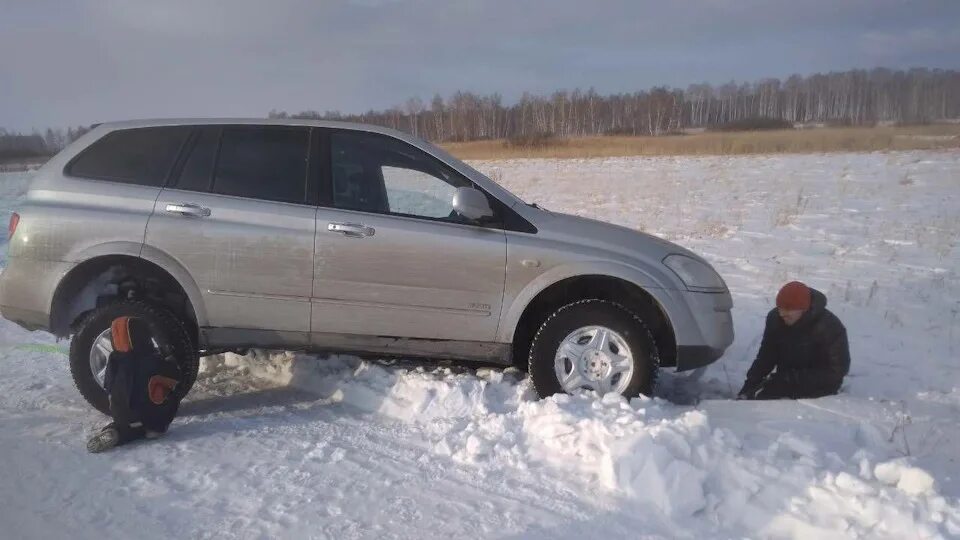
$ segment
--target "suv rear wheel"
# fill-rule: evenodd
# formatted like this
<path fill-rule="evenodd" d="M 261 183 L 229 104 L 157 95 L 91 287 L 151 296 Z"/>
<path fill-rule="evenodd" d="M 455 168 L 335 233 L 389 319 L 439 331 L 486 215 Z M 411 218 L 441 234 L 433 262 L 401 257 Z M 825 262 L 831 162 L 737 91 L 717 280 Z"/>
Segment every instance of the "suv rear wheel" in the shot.
<path fill-rule="evenodd" d="M 184 379 L 175 391 L 183 398 L 195 382 L 199 367 L 199 355 L 184 324 L 166 309 L 145 302 L 128 300 L 115 303 L 95 309 L 84 318 L 72 340 L 70 350 L 70 368 L 75 384 L 83 397 L 95 408 L 105 414 L 110 414 L 108 397 L 103 385 L 107 359 L 112 349 L 110 326 L 113 320 L 122 316 L 136 317 L 145 321 L 150 328 L 154 344 L 164 355 L 171 354 L 178 359 Z"/>
<path fill-rule="evenodd" d="M 574 393 L 580 390 L 592 390 L 601 395 L 613 392 L 629 397 L 652 393 L 659 362 L 658 352 L 654 338 L 643 321 L 636 315 L 623 306 L 606 300 L 588 299 L 566 304 L 549 316 L 541 325 L 531 344 L 529 359 L 529 370 L 535 389 L 542 398 L 561 392 Z"/>

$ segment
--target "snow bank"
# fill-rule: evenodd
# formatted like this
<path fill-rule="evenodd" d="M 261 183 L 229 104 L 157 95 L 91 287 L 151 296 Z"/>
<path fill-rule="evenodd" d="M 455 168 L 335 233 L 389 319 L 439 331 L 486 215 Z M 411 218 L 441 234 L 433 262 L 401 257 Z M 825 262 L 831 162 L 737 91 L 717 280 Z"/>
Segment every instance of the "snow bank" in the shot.
<path fill-rule="evenodd" d="M 323 359 L 292 353 L 275 354 L 256 352 L 244 357 L 228 354 L 204 366 L 208 373 L 231 368 L 244 370 L 275 383 L 291 385 L 316 393 L 321 399 L 353 407 L 420 428 L 432 452 L 473 468 L 482 476 L 505 470 L 518 470 L 562 478 L 600 494 L 658 514 L 669 523 L 682 524 L 694 519 L 708 534 L 734 530 L 758 531 L 765 536 L 804 538 L 848 537 L 863 534 L 883 538 L 935 538 L 947 534 L 960 534 L 960 505 L 939 495 L 932 475 L 902 459 L 871 464 L 874 454 L 864 449 L 849 463 L 822 449 L 820 443 L 787 430 L 767 444 L 746 443 L 729 429 L 713 427 L 706 411 L 677 407 L 661 399 L 637 398 L 629 401 L 610 394 L 600 401 L 589 396 L 558 396 L 536 401 L 529 385 L 517 372 L 377 363 L 337 356 Z M 743 403 L 745 411 L 754 404 Z"/>
<path fill-rule="evenodd" d="M 558 395 L 540 402 L 523 402 L 515 411 L 505 414 L 481 414 L 469 419 L 455 419 L 433 424 L 429 430 L 436 451 L 463 462 L 481 465 L 495 464 L 516 467 L 550 467 L 558 471 L 578 472 L 584 481 L 592 482 L 656 509 L 673 518 L 684 518 L 705 508 L 704 483 L 706 479 L 701 454 L 691 445 L 710 437 L 706 416 L 695 410 L 670 420 L 656 418 L 663 411 L 649 399 L 637 399 L 631 404 L 617 396 L 607 396 L 602 402 L 587 396 Z"/>
<path fill-rule="evenodd" d="M 695 409 L 677 414 L 673 407 L 658 400 L 636 399 L 631 402 L 609 396 L 601 402 L 587 397 L 556 396 L 541 402 L 522 402 L 515 412 L 481 414 L 470 419 L 431 424 L 436 451 L 452 455 L 455 459 L 484 466 L 499 465 L 552 468 L 558 474 L 578 471 L 582 480 L 606 488 L 646 509 L 657 509 L 674 524 L 699 517 L 723 530 L 749 530 L 798 538 L 870 532 L 875 538 L 936 537 L 941 525 L 952 534 L 960 533 L 960 508 L 937 494 L 929 473 L 902 463 L 877 465 L 877 478 L 858 477 L 856 464 L 842 465 L 820 451 L 817 443 L 785 433 L 769 446 L 744 445 L 729 429 L 711 428 L 707 415 Z"/>
<path fill-rule="evenodd" d="M 874 473 L 877 479 L 886 484 L 895 486 L 909 495 L 935 494 L 935 480 L 930 474 L 920 468 L 908 466 L 902 459 L 878 464 L 874 469 Z"/>
<path fill-rule="evenodd" d="M 364 362 L 349 356 L 334 356 L 320 360 L 310 355 L 254 351 L 245 357 L 230 353 L 205 359 L 202 368 L 208 375 L 229 368 L 238 368 L 276 384 L 291 386 L 312 392 L 329 401 L 339 402 L 367 412 L 377 413 L 396 420 L 414 422 L 427 422 L 442 418 L 470 416 L 482 412 L 502 412 L 515 409 L 519 402 L 535 399 L 535 392 L 519 371 L 483 369 L 475 371 L 460 367 L 433 368 L 412 362 L 397 362 L 393 364 Z"/>

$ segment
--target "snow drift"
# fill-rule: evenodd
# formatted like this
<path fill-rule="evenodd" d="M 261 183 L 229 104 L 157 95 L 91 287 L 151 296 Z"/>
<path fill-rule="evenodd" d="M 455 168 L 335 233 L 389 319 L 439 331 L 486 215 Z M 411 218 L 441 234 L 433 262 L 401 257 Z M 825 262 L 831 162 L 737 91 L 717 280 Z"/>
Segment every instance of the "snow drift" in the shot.
<path fill-rule="evenodd" d="M 514 371 L 414 367 L 410 364 L 384 365 L 342 356 L 321 360 L 306 355 L 254 353 L 245 357 L 229 354 L 211 362 L 205 369 L 213 371 L 229 366 L 276 383 L 297 386 L 327 400 L 420 426 L 434 453 L 477 468 L 479 474 L 489 474 L 489 469 L 518 469 L 570 479 L 584 487 L 599 487 L 634 506 L 656 510 L 676 527 L 688 527 L 691 520 L 703 522 L 704 531 L 736 530 L 755 531 L 762 536 L 842 538 L 868 531 L 872 538 L 934 538 L 942 534 L 960 535 L 960 505 L 938 494 L 933 476 L 902 458 L 880 462 L 868 445 L 885 446 L 882 435 L 868 425 L 859 425 L 861 447 L 849 462 L 820 448 L 822 443 L 785 431 L 767 444 L 744 443 L 732 430 L 710 426 L 708 402 L 702 409 L 681 410 L 663 399 L 579 396 L 560 395 L 537 401 L 531 387 Z M 740 415 L 765 404 L 742 402 Z"/>

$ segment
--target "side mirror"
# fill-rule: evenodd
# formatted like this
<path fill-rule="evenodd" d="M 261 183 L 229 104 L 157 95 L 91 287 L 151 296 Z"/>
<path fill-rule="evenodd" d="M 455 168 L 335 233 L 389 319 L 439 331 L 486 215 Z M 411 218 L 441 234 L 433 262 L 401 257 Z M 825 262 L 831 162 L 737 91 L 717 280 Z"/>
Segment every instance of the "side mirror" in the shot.
<path fill-rule="evenodd" d="M 472 187 L 460 187 L 454 196 L 453 201 L 453 210 L 468 220 L 478 221 L 493 216 L 493 212 L 486 196 L 479 190 Z"/>

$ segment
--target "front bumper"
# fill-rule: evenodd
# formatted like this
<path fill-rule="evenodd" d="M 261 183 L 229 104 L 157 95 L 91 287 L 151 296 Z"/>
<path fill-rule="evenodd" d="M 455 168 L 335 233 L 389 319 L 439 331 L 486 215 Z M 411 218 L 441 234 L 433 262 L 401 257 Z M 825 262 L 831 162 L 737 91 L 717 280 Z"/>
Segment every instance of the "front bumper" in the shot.
<path fill-rule="evenodd" d="M 674 321 L 674 329 L 677 341 L 677 356 L 676 371 L 682 371 L 695 369 L 709 364 L 719 359 L 734 340 L 732 313 L 733 302 L 729 292 L 719 293 L 704 293 L 684 291 L 680 293 L 688 310 L 689 317 L 682 325 Z"/>
<path fill-rule="evenodd" d="M 712 348 L 708 346 L 690 345 L 685 346 L 678 346 L 677 353 L 678 357 L 676 371 L 687 371 L 706 366 L 719 359 L 724 354 L 725 349 Z"/>

